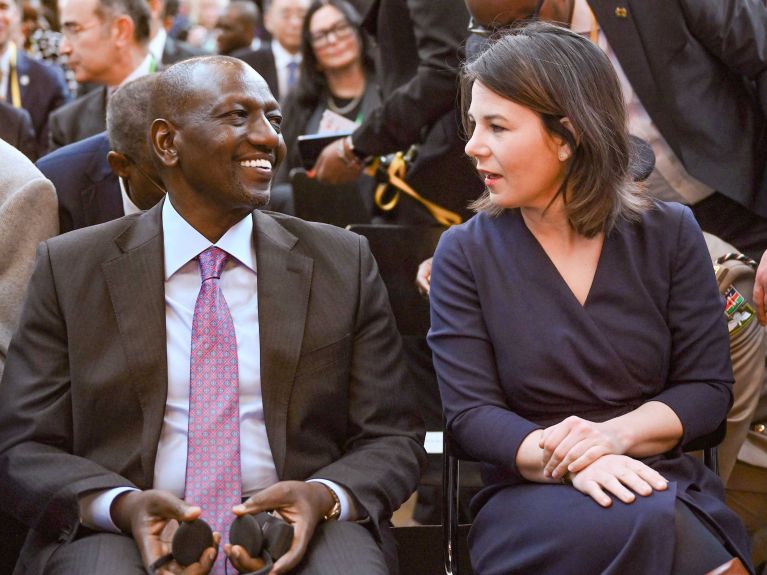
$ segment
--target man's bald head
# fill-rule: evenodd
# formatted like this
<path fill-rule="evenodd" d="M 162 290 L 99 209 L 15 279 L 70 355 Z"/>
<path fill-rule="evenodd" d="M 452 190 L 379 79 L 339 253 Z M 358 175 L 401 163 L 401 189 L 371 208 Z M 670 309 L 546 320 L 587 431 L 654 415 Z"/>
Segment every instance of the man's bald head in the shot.
<path fill-rule="evenodd" d="M 181 122 L 192 109 L 200 90 L 194 81 L 195 75 L 208 69 L 214 70 L 219 67 L 234 67 L 244 69 L 247 65 L 239 59 L 216 55 L 188 59 L 175 64 L 164 71 L 154 86 L 152 92 L 149 109 L 150 119 L 163 118 L 172 122 Z"/>
<path fill-rule="evenodd" d="M 519 21 L 525 20 L 531 17 L 535 10 L 539 0 L 464 0 L 471 15 L 478 24 L 491 29 L 507 26 Z M 557 22 L 566 25 L 570 23 L 574 0 L 545 0 L 542 4 L 539 15 L 541 19 Z"/>

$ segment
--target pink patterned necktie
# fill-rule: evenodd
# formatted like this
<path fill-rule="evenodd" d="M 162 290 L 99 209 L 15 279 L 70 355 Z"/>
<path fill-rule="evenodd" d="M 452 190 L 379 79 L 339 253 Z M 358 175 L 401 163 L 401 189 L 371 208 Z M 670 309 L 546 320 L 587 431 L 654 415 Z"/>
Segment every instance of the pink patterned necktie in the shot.
<path fill-rule="evenodd" d="M 222 545 L 228 540 L 228 527 L 234 517 L 230 509 L 241 502 L 241 489 L 238 366 L 236 335 L 230 312 L 219 284 L 220 279 L 228 254 L 219 248 L 212 246 L 198 256 L 202 283 L 195 307 L 192 325 L 190 382 L 190 397 L 185 497 L 186 503 L 202 507 L 202 518 L 215 530 L 223 534 L 217 560 L 210 575 L 223 575 L 225 558 Z"/>

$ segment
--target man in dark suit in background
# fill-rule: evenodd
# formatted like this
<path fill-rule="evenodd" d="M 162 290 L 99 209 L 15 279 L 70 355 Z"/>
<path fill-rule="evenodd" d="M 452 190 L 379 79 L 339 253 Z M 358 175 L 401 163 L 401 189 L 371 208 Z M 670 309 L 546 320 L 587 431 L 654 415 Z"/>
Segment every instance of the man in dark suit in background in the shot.
<path fill-rule="evenodd" d="M 48 149 L 49 134 L 48 130 L 49 114 L 69 100 L 69 93 L 62 69 L 33 60 L 11 41 L 11 35 L 21 22 L 21 10 L 16 0 L 0 0 L 0 98 L 17 108 L 24 108 L 29 112 L 35 132 L 36 144 L 32 159 L 46 153 Z"/>
<path fill-rule="evenodd" d="M 83 139 L 105 130 L 106 107 L 108 96 L 123 83 L 157 70 L 158 64 L 148 52 L 147 45 L 149 34 L 149 10 L 145 0 L 62 0 L 60 7 L 63 38 L 60 51 L 68 57 L 68 65 L 73 68 L 78 82 L 89 82 L 101 85 L 58 110 L 50 116 L 51 150 Z"/>
<path fill-rule="evenodd" d="M 39 160 L 37 166 L 54 184 L 58 197 L 60 233 L 105 222 L 150 208 L 156 204 L 164 194 L 147 146 L 148 123 L 145 117 L 155 76 L 147 75 L 128 83 L 117 90 L 109 102 L 107 113 L 107 131 L 59 149 Z"/>
<path fill-rule="evenodd" d="M 0 102 L 0 138 L 19 150 L 33 162 L 36 157 L 36 145 L 34 129 L 28 112 L 22 108 L 18 109 L 4 102 Z"/>
<path fill-rule="evenodd" d="M 416 413 L 386 292 L 364 238 L 341 229 L 256 210 L 268 201 L 271 179 L 286 150 L 278 131 L 281 114 L 263 79 L 238 60 L 219 56 L 182 62 L 160 74 L 148 116 L 154 118 L 150 139 L 167 198 L 148 212 L 57 237 L 41 246 L 21 324 L 10 347 L 0 398 L 0 505 L 32 528 L 15 573 L 27 575 L 97 573 L 106 566 L 116 575 L 140 575 L 169 548 L 159 532 L 173 519 L 190 519 L 213 516 L 205 501 L 179 499 L 189 494 L 187 448 L 193 449 L 192 424 L 218 404 L 205 401 L 193 412 L 194 378 L 200 359 L 189 350 L 195 341 L 196 293 L 204 294 L 198 259 L 221 256 L 229 262 L 210 278 L 232 315 L 218 324 L 226 331 L 209 343 L 233 365 L 241 410 L 231 410 L 243 439 L 230 464 L 242 463 L 241 479 L 226 494 L 236 503 L 237 516 L 274 508 L 295 526 L 292 549 L 275 564 L 275 572 L 318 575 L 328 573 L 379 575 L 397 572 L 389 524 L 391 514 L 413 491 L 424 459 L 421 424 Z M 261 566 L 241 548 L 226 545 L 223 551 L 241 572 Z M 195 573 L 207 573 L 214 558 L 206 549 Z M 154 573 L 181 572 L 174 562 Z M 234 347 L 219 348 L 227 336 Z"/>
<path fill-rule="evenodd" d="M 264 11 L 264 26 L 272 36 L 271 43 L 262 47 L 258 50 L 245 50 L 232 52 L 232 56 L 239 58 L 251 65 L 266 81 L 273 95 L 283 103 L 289 91 L 297 81 L 301 60 L 300 48 L 301 42 L 301 30 L 304 16 L 309 6 L 309 0 L 271 0 Z"/>

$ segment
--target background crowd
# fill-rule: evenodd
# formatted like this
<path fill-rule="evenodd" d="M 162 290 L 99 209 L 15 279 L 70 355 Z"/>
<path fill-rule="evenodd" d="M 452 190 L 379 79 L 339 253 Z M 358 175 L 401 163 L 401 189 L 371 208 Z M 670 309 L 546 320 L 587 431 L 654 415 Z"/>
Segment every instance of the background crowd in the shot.
<path fill-rule="evenodd" d="M 258 72 L 281 109 L 280 140 L 285 143 L 284 160 L 275 163 L 266 210 L 313 219 L 297 204 L 300 183 L 308 179 L 319 189 L 352 188 L 369 224 L 446 227 L 472 220 L 475 231 L 491 196 L 476 169 L 487 149 L 468 139 L 481 123 L 465 123 L 473 89 L 461 72 L 520 23 L 538 19 L 562 25 L 600 49 L 617 81 L 627 132 L 650 145 L 655 167 L 638 187 L 651 198 L 685 204 L 693 215 L 680 217 L 680 228 L 702 228 L 709 253 L 703 271 L 699 252 L 681 231 L 675 242 L 648 243 L 650 252 L 633 257 L 631 247 L 598 279 L 615 287 L 623 282 L 659 286 L 647 267 L 675 254 L 701 265 L 688 272 L 684 290 L 716 282 L 728 329 L 734 384 L 719 467 L 727 504 L 747 527 L 754 573 L 767 574 L 767 396 L 764 335 L 767 262 L 756 270 L 767 245 L 767 4 L 762 0 L 349 0 L 59 0 L 0 0 L 0 231 L 0 376 L 20 317 L 39 242 L 61 234 L 145 212 L 158 205 L 178 180 L 152 153 L 146 111 L 157 108 L 155 79 L 176 63 L 207 55 L 225 55 Z M 432 294 L 435 329 L 427 346 L 426 333 L 403 339 L 409 377 L 418 382 L 414 401 L 427 430 L 442 430 L 443 399 L 450 429 L 466 429 L 461 417 L 486 390 L 480 387 L 468 402 L 463 387 L 476 376 L 471 340 L 475 319 L 455 328 L 445 317 L 458 318 L 473 289 L 482 292 L 482 278 L 455 303 L 454 281 L 463 289 L 477 278 L 461 276 L 491 249 L 491 241 L 461 248 L 452 229 L 435 260 L 436 296 Z M 440 523 L 440 515 L 433 488 L 419 484 L 415 522 Z M 534 350 L 503 337 L 492 344 L 508 346 L 515 361 L 499 377 L 506 382 Z M 570 146 L 558 161 L 569 162 L 585 140 L 570 126 L 550 128 Z M 430 297 L 432 262 L 427 259 L 407 284 Z M 476 547 L 478 571 L 503 573 L 492 548 Z M 22 542 L 28 526 L 9 516 L 4 521 L 11 547 Z M 302 135 L 329 135 L 312 157 L 299 143 Z M 193 160 L 214 171 L 216 139 L 207 158 L 203 145 Z M 507 296 L 477 303 L 498 309 L 511 305 Z M 547 412 L 537 423 L 555 424 L 567 414 Z M 178 89 L 179 109 L 191 104 L 191 93 Z M 493 464 L 496 454 L 476 449 L 477 459 Z M 615 340 L 609 343 L 627 350 L 637 342 Z M 523 247 L 527 237 L 499 235 Z M 635 174 L 638 160 L 633 154 L 625 173 Z M 498 334 L 507 329 L 508 317 L 499 315 Z M 537 170 L 537 157 L 530 153 L 526 169 Z M 548 320 L 535 320 L 560 325 L 566 320 L 556 314 Z M 534 255 L 521 251 L 516 254 L 528 263 Z M 536 297 L 525 292 L 514 306 Z M 488 84 L 475 69 L 474 83 Z M 670 211 L 665 226 L 678 225 Z M 547 358 L 542 373 L 557 366 Z M 530 415 L 536 407 L 516 402 Z M 211 68 L 211 76 L 224 80 L 226 76 Z"/>

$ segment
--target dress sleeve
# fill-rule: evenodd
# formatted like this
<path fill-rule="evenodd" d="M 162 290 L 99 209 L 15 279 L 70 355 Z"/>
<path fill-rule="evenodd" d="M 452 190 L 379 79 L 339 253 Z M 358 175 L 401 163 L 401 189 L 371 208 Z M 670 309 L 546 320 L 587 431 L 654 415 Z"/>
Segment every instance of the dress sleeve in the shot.
<path fill-rule="evenodd" d="M 732 391 L 733 379 L 730 359 L 728 330 L 723 313 L 723 305 L 716 282 L 710 258 L 700 229 L 689 208 L 683 208 L 676 233 L 676 256 L 672 259 L 667 319 L 671 337 L 671 354 L 666 388 L 653 399 L 667 404 L 681 420 L 684 430 L 682 444 L 713 432 L 725 418 L 732 403 Z"/>
<path fill-rule="evenodd" d="M 501 466 L 513 474 L 519 476 L 515 460 L 520 444 L 526 436 L 540 427 L 509 410 L 505 394 L 500 385 L 495 356 L 496 351 L 485 326 L 478 286 L 469 263 L 472 254 L 465 252 L 455 228 L 443 234 L 434 257 L 430 292 L 431 314 L 431 327 L 428 339 L 431 347 L 448 428 L 466 453 L 483 462 Z"/>

